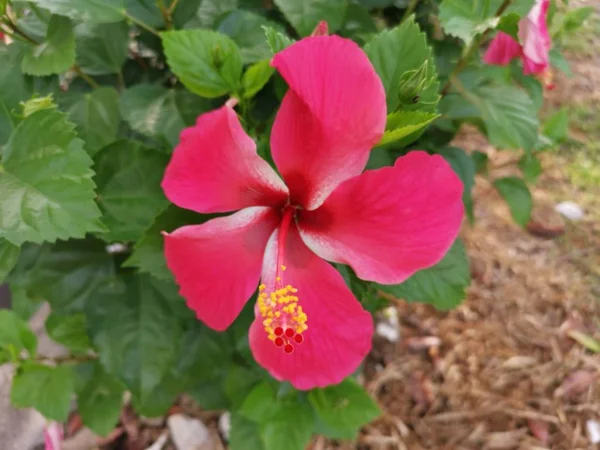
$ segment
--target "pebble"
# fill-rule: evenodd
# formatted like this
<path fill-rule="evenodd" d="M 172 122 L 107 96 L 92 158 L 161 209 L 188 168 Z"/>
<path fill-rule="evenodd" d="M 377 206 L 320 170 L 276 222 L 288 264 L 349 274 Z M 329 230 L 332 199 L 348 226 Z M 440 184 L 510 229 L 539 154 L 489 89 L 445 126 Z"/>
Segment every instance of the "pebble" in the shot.
<path fill-rule="evenodd" d="M 171 435 L 172 440 L 177 450 L 214 450 L 215 446 L 209 431 L 207 427 L 198 419 L 188 417 L 183 414 L 175 414 L 170 416 L 167 420 L 168 427 Z"/>
<path fill-rule="evenodd" d="M 581 207 L 577 204 L 573 202 L 569 201 L 566 201 L 559 203 L 555 206 L 555 210 L 567 218 L 571 220 L 576 221 L 580 220 L 584 217 L 584 213 Z"/>

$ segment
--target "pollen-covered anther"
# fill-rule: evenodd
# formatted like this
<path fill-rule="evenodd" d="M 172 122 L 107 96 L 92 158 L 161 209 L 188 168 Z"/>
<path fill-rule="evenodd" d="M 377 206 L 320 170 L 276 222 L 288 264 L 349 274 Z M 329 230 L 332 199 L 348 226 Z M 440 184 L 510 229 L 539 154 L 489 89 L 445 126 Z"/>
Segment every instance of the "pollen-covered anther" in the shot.
<path fill-rule="evenodd" d="M 269 339 L 274 343 L 276 347 L 282 348 L 286 354 L 291 354 L 294 350 L 294 344 L 301 344 L 305 339 L 302 333 L 308 329 L 307 323 L 308 317 L 299 304 L 298 290 L 291 285 L 283 286 L 272 292 L 267 292 L 265 284 L 259 285 L 258 308 L 261 315 L 263 327 Z M 285 270 L 284 265 L 280 269 Z"/>

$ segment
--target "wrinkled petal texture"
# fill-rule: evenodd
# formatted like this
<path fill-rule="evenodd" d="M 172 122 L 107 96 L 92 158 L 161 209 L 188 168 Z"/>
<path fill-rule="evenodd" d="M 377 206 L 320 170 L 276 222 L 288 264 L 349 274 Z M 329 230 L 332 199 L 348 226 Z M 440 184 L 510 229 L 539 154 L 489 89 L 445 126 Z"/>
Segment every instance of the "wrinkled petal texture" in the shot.
<path fill-rule="evenodd" d="M 250 347 L 257 362 L 267 369 L 272 376 L 281 381 L 289 381 L 295 388 L 304 390 L 338 383 L 357 369 L 370 350 L 373 330 L 373 323 L 371 315 L 363 309 L 345 283 L 341 275 L 329 264 L 318 257 L 305 246 L 293 225 L 286 239 L 285 263 L 288 269 L 284 272 L 283 284 L 290 284 L 298 289 L 299 303 L 308 316 L 307 324 L 308 328 L 303 334 L 305 339 L 303 343 L 295 346 L 293 354 L 286 354 L 268 339 L 260 315 L 253 323 L 250 330 Z M 262 281 L 267 287 L 267 291 L 272 290 L 275 284 L 275 274 L 277 255 L 277 242 L 278 230 L 269 241 L 265 255 Z"/>
<path fill-rule="evenodd" d="M 490 44 L 484 56 L 484 61 L 486 64 L 495 65 L 506 66 L 515 58 L 521 56 L 521 47 L 519 43 L 509 35 L 499 31 Z"/>
<path fill-rule="evenodd" d="M 181 134 L 180 141 L 166 170 L 162 185 L 165 194 L 171 202 L 181 207 L 201 213 L 228 212 L 251 206 L 276 206 L 284 203 L 288 193 L 285 185 L 270 166 L 256 154 L 256 144 L 244 131 L 234 110 L 227 105 L 199 117 L 195 126 L 185 129 Z"/>
<path fill-rule="evenodd" d="M 430 155 L 421 151 L 416 151 L 399 158 L 394 166 L 366 172 L 341 184 L 318 210 L 301 213 L 298 223 L 301 235 L 308 247 L 318 255 L 328 260 L 350 265 L 361 279 L 387 284 L 400 283 L 419 270 L 432 266 L 442 258 L 457 236 L 463 215 L 462 193 L 463 185 L 448 163 L 439 155 Z"/>
<path fill-rule="evenodd" d="M 309 210 L 318 207 L 339 183 L 362 172 L 367 162 L 370 150 L 380 139 L 384 131 L 386 120 L 386 109 L 385 94 L 381 81 L 364 52 L 352 41 L 335 36 L 317 36 L 303 39 L 277 54 L 271 63 L 281 74 L 289 86 L 273 126 L 271 138 L 272 156 L 291 193 L 292 203 L 298 204 Z"/>
<path fill-rule="evenodd" d="M 227 328 L 237 316 L 258 285 L 265 246 L 270 236 L 279 223 L 280 216 L 274 209 L 263 207 L 250 207 L 242 210 L 232 215 L 213 219 L 203 224 L 184 226 L 165 236 L 165 255 L 168 267 L 172 272 L 188 307 L 196 312 L 197 317 L 213 329 L 221 331 Z"/>
<path fill-rule="evenodd" d="M 546 18 L 549 5 L 549 0 L 537 0 L 534 6 L 526 17 L 519 22 L 519 38 L 523 47 L 523 62 L 525 74 L 541 73 L 547 69 L 549 65 L 549 53 L 551 46 L 551 42 L 546 23 Z"/>

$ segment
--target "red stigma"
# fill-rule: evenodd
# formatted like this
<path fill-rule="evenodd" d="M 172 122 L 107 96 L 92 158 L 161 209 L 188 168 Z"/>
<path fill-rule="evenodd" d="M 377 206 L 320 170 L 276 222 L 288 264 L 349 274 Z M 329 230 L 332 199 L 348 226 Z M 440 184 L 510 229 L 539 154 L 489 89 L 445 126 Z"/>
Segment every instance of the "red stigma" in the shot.
<path fill-rule="evenodd" d="M 278 337 L 274 340 L 274 344 L 278 347 L 279 347 L 283 346 L 284 342 L 283 338 L 279 337 Z"/>
<path fill-rule="evenodd" d="M 285 335 L 287 338 L 291 338 L 295 335 L 295 331 L 291 328 L 287 328 L 285 331 Z"/>
<path fill-rule="evenodd" d="M 294 339 L 295 343 L 300 344 L 302 344 L 304 340 L 302 334 L 296 334 L 294 337 Z"/>
<path fill-rule="evenodd" d="M 276 329 L 275 327 L 274 333 L 276 336 L 280 336 L 282 335 L 284 331 L 282 327 L 277 327 Z"/>
<path fill-rule="evenodd" d="M 290 344 L 287 344 L 284 348 L 284 352 L 288 354 L 290 354 L 294 351 L 294 347 Z"/>

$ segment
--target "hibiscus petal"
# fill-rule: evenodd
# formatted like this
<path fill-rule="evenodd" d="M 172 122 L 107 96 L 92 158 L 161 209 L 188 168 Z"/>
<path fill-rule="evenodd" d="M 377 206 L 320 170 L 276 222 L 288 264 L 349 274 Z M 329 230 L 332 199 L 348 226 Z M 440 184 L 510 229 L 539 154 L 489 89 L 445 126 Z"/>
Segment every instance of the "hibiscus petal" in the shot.
<path fill-rule="evenodd" d="M 164 192 L 171 202 L 181 207 L 203 213 L 228 212 L 251 206 L 276 206 L 284 203 L 288 193 L 287 188 L 268 163 L 257 155 L 255 143 L 244 131 L 234 110 L 228 104 L 216 110 L 199 116 L 196 126 L 185 129 L 181 134 L 180 143 L 176 148 L 166 170 L 162 185 Z"/>
<path fill-rule="evenodd" d="M 387 284 L 400 283 L 419 270 L 434 265 L 443 257 L 457 236 L 463 215 L 462 193 L 463 185 L 448 163 L 439 155 L 432 156 L 422 151 L 416 151 L 399 158 L 394 166 L 366 172 L 341 184 L 318 210 L 302 212 L 297 223 L 305 244 L 318 255 L 328 260 L 350 265 L 360 278 Z"/>
<path fill-rule="evenodd" d="M 302 333 L 304 340 L 301 344 L 294 343 L 294 352 L 286 355 L 282 347 L 277 347 L 269 339 L 259 315 L 252 325 L 250 331 L 250 347 L 257 362 L 268 370 L 273 377 L 281 381 L 288 381 L 298 389 L 304 390 L 338 383 L 357 369 L 370 350 L 373 330 L 373 323 L 371 315 L 363 309 L 345 283 L 341 275 L 329 264 L 318 257 L 308 249 L 302 241 L 296 229 L 292 226 L 287 236 L 285 248 L 285 261 L 286 269 L 283 273 L 282 284 L 297 287 L 298 304 L 306 314 L 308 329 Z M 265 255 L 262 281 L 267 287 L 266 292 L 272 291 L 276 283 L 277 245 L 278 230 L 270 238 Z"/>
<path fill-rule="evenodd" d="M 186 300 L 188 307 L 196 312 L 197 317 L 210 327 L 220 331 L 226 329 L 234 320 L 257 287 L 260 276 L 264 250 L 269 237 L 279 222 L 280 216 L 274 209 L 263 207 L 249 207 L 227 217 L 216 218 L 200 225 L 184 226 L 165 236 L 165 255 L 168 266 L 180 287 L 180 293 Z"/>
<path fill-rule="evenodd" d="M 486 64 L 495 65 L 506 66 L 515 58 L 521 55 L 521 47 L 519 43 L 509 35 L 499 31 L 488 47 L 484 57 L 484 61 Z"/>
<path fill-rule="evenodd" d="M 316 209 L 339 183 L 362 172 L 367 162 L 370 150 L 380 139 L 384 131 L 386 120 L 386 109 L 385 94 L 381 81 L 364 52 L 352 41 L 335 36 L 316 36 L 301 40 L 276 55 L 272 63 L 287 82 L 290 88 L 283 101 L 272 130 L 271 143 L 273 158 L 290 189 L 293 203 L 299 204 L 308 209 Z"/>
<path fill-rule="evenodd" d="M 551 41 L 546 23 L 546 18 L 549 5 L 549 0 L 538 0 L 526 17 L 520 20 L 519 25 L 519 38 L 523 46 L 523 61 L 525 74 L 540 73 L 547 69 L 549 64 L 549 53 L 551 46 Z"/>

